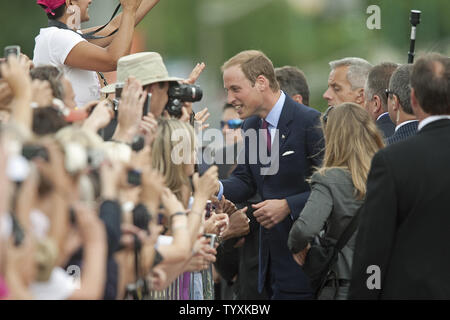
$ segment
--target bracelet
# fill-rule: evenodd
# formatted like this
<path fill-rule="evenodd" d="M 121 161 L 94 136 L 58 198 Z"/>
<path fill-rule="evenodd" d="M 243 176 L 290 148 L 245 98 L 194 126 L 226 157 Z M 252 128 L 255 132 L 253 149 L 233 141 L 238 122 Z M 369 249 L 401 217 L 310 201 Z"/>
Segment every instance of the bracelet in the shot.
<path fill-rule="evenodd" d="M 179 211 L 180 212 L 176 212 L 170 216 L 170 224 L 172 224 L 172 221 L 175 216 L 181 216 L 181 215 L 185 216 L 186 214 L 185 212 Z"/>

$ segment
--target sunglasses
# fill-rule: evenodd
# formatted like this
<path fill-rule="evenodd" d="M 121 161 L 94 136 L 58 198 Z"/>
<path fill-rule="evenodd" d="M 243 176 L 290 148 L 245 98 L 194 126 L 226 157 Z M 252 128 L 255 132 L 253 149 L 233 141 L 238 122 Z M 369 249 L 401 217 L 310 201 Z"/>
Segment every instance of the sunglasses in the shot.
<path fill-rule="evenodd" d="M 225 125 L 226 123 L 230 129 L 237 129 L 241 127 L 243 122 L 241 119 L 230 119 L 232 120 L 224 121 L 220 121 L 221 129 L 223 129 Z"/>
<path fill-rule="evenodd" d="M 333 109 L 334 109 L 334 106 L 330 106 L 330 108 L 329 106 L 323 115 L 322 119 L 325 125 L 327 123 L 328 119 L 329 112 Z"/>
<path fill-rule="evenodd" d="M 396 94 L 394 92 L 388 89 L 385 89 L 386 98 L 389 99 L 389 95 L 392 94 Z"/>

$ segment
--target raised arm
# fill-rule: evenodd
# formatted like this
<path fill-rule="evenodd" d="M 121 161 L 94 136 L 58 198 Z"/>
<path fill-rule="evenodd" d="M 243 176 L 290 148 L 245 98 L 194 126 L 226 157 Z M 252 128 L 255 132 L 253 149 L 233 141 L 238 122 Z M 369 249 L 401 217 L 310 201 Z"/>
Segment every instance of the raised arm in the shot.
<path fill-rule="evenodd" d="M 120 27 L 122 18 L 122 11 L 102 30 L 94 35 L 99 36 L 103 36 L 108 37 L 103 39 L 95 39 L 87 40 L 91 43 L 104 48 L 110 45 L 117 33 L 110 36 L 109 35 L 113 32 Z M 136 27 L 151 10 L 155 7 L 159 0 L 142 0 L 141 4 L 136 12 L 135 18 L 135 22 L 134 27 Z M 81 30 L 83 34 L 88 33 L 94 31 L 101 26 L 97 26 Z"/>
<path fill-rule="evenodd" d="M 120 58 L 129 54 L 131 46 L 136 18 L 136 12 L 139 5 L 142 0 L 121 0 L 123 8 L 122 17 L 120 21 L 120 25 L 119 30 L 109 46 L 104 48 L 86 41 L 83 41 L 77 44 L 71 51 L 63 64 L 73 67 L 86 70 L 105 72 L 115 71 L 117 67 L 117 63 Z"/>

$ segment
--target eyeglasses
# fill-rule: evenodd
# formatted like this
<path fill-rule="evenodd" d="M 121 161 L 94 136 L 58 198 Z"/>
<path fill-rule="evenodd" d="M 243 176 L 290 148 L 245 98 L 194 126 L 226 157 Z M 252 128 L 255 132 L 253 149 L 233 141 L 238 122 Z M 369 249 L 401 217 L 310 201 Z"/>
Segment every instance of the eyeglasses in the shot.
<path fill-rule="evenodd" d="M 224 121 L 220 121 L 221 129 L 223 129 L 225 125 L 226 123 L 230 129 L 237 129 L 241 127 L 243 122 L 241 119 L 230 119 L 232 120 Z"/>
<path fill-rule="evenodd" d="M 327 123 L 328 119 L 328 115 L 331 110 L 334 109 L 334 106 L 329 106 L 331 107 L 328 107 L 324 114 L 323 113 L 322 119 L 325 125 Z"/>
<path fill-rule="evenodd" d="M 388 89 L 385 89 L 386 98 L 389 99 L 389 94 L 396 94 L 394 92 Z"/>

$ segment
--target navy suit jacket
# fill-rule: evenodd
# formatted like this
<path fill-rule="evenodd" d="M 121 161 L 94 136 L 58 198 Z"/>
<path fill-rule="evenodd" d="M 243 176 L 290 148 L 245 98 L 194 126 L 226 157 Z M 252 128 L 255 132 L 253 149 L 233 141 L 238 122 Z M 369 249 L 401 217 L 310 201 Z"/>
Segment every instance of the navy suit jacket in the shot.
<path fill-rule="evenodd" d="M 387 146 L 388 145 L 389 145 L 406 139 L 411 136 L 415 135 L 418 129 L 418 121 L 414 121 L 406 124 L 402 126 L 391 136 L 386 139 Z"/>
<path fill-rule="evenodd" d="M 255 142 L 249 143 L 249 139 L 245 138 L 247 132 L 261 129 L 261 119 L 254 115 L 243 122 L 244 140 L 244 147 L 239 158 L 239 164 L 228 179 L 222 181 L 225 197 L 236 203 L 244 202 L 257 191 L 263 200 L 274 199 L 286 199 L 292 213 L 271 229 L 260 228 L 260 238 L 258 287 L 261 292 L 265 284 L 270 258 L 271 272 L 275 279 L 271 278 L 278 290 L 295 293 L 311 293 L 309 281 L 298 264 L 294 260 L 287 246 L 288 235 L 293 223 L 297 219 L 305 204 L 310 194 L 310 188 L 305 179 L 310 177 L 314 166 L 320 166 L 323 147 L 323 136 L 319 126 L 320 113 L 312 108 L 294 102 L 287 94 L 277 127 L 280 133 L 274 137 L 279 143 L 279 157 L 273 156 L 279 160 L 279 171 L 274 175 L 261 175 L 260 169 L 265 166 L 258 161 L 252 164 L 250 160 L 254 153 Z M 271 153 L 275 154 L 273 146 Z M 266 147 L 263 141 L 262 146 Z"/>
<path fill-rule="evenodd" d="M 392 122 L 388 113 L 386 113 L 380 118 L 376 121 L 376 124 L 378 128 L 382 133 L 385 139 L 386 139 L 394 134 L 395 130 L 395 124 Z"/>

